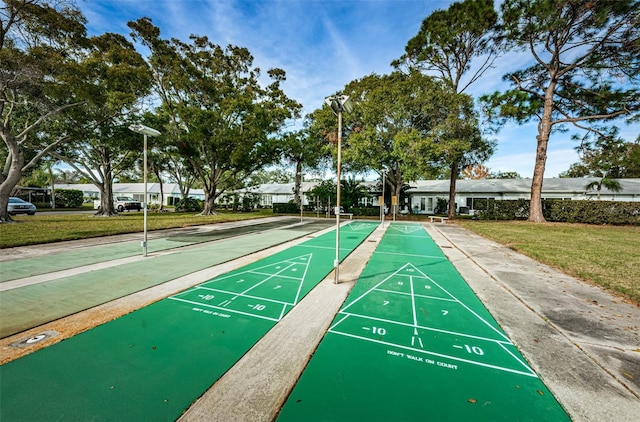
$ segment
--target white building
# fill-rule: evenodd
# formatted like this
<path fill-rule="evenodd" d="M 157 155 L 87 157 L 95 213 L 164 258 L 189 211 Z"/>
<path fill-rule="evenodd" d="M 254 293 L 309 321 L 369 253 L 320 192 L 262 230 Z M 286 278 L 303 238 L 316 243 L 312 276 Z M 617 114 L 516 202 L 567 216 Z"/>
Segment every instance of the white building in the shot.
<path fill-rule="evenodd" d="M 531 179 L 482 179 L 480 180 L 457 180 L 456 185 L 456 191 L 455 200 L 458 212 L 467 212 L 475 209 L 475 200 L 480 199 L 510 200 L 525 199 L 530 199 L 531 185 Z M 549 178 L 543 180 L 542 199 L 591 200 L 598 200 L 598 194 L 597 190 L 587 190 L 586 186 L 590 183 L 599 180 L 599 178 Z M 406 191 L 410 198 L 410 205 L 414 213 L 430 214 L 434 213 L 438 198 L 449 199 L 449 180 L 426 180 L 411 183 L 412 188 Z M 640 179 L 616 179 L 622 186 L 621 192 L 614 192 L 607 189 L 603 186 L 600 195 L 600 200 L 617 201 L 640 201 Z"/>
<path fill-rule="evenodd" d="M 530 198 L 531 179 L 483 179 L 479 180 L 458 180 L 456 184 L 456 204 L 458 212 L 466 213 L 475 209 L 475 201 L 479 199 L 512 200 Z M 411 188 L 406 191 L 411 212 L 423 214 L 433 214 L 439 198 L 449 200 L 449 180 L 425 180 L 410 183 Z M 587 190 L 586 186 L 599 178 L 549 178 L 543 180 L 542 199 L 598 200 L 597 190 Z M 242 196 L 246 191 L 260 195 L 260 207 L 270 207 L 275 203 L 286 203 L 294 200 L 294 182 L 285 184 L 264 184 L 234 192 Z M 640 179 L 616 179 L 622 186 L 621 192 L 613 192 L 603 186 L 598 199 L 605 201 L 640 201 Z M 125 195 L 144 203 L 144 183 L 114 183 L 113 188 L 114 195 Z M 56 189 L 70 189 L 81 190 L 87 198 L 99 199 L 99 190 L 93 184 L 56 184 Z M 181 198 L 177 184 L 164 184 L 164 203 L 169 206 Z M 148 183 L 148 204 L 160 203 L 160 183 Z M 310 205 L 306 193 L 320 182 L 302 182 L 302 196 L 304 205 Z M 371 197 L 362 199 L 361 203 L 366 204 L 376 203 L 379 193 L 370 190 L 378 182 L 365 182 L 371 192 Z M 188 196 L 204 201 L 204 192 L 200 189 L 191 189 Z"/>
<path fill-rule="evenodd" d="M 113 183 L 113 192 L 114 196 L 128 196 L 139 202 L 145 202 L 152 204 L 160 204 L 160 183 L 147 183 L 147 192 L 148 196 L 147 201 L 144 200 L 144 183 Z M 96 200 L 100 199 L 100 191 L 94 184 L 55 184 L 55 189 L 65 189 L 78 190 L 82 191 L 85 198 L 90 198 Z M 165 205 L 171 205 L 181 199 L 180 191 L 177 184 L 173 183 L 163 183 L 163 196 Z M 188 196 L 197 199 L 204 200 L 204 193 L 202 189 L 190 189 Z"/>

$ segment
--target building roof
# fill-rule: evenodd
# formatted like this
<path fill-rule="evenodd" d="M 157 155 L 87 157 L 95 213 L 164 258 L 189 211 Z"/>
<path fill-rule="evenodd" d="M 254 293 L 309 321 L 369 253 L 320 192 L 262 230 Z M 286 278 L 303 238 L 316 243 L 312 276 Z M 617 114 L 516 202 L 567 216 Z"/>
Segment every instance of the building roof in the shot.
<path fill-rule="evenodd" d="M 478 180 L 457 180 L 456 185 L 456 193 L 463 194 L 473 193 L 514 194 L 529 194 L 531 190 L 531 179 L 482 179 Z M 589 183 L 600 180 L 599 178 L 544 178 L 543 183 L 543 192 L 548 192 L 572 194 L 592 194 L 596 191 L 587 191 L 586 187 Z M 412 187 L 406 191 L 411 194 L 418 193 L 449 193 L 449 180 L 423 180 L 408 184 Z M 602 187 L 601 194 L 636 195 L 640 195 L 640 179 L 616 179 L 622 186 L 622 191 L 617 193 Z"/>
<path fill-rule="evenodd" d="M 247 188 L 248 191 L 253 192 L 264 194 L 281 195 L 293 195 L 294 191 L 295 183 L 287 183 L 283 184 L 271 183 L 263 184 Z M 315 187 L 320 182 L 302 182 L 302 192 L 307 192 Z M 238 191 L 242 193 L 242 190 Z"/>
<path fill-rule="evenodd" d="M 482 179 L 478 180 L 457 180 L 456 185 L 456 193 L 461 195 L 470 194 L 494 194 L 529 195 L 531 190 L 531 179 Z M 543 182 L 543 193 L 550 194 L 563 194 L 569 196 L 585 195 L 590 196 L 598 194 L 595 190 L 586 191 L 586 187 L 589 183 L 600 180 L 599 178 L 545 178 Z M 409 183 L 411 188 L 407 190 L 408 195 L 424 193 L 440 195 L 447 195 L 449 191 L 449 180 L 422 180 Z M 294 189 L 294 183 L 279 184 L 271 183 L 248 188 L 246 191 L 269 195 L 293 195 Z M 622 192 L 612 192 L 603 186 L 600 195 L 632 196 L 640 198 L 640 179 L 616 179 L 622 186 Z M 123 194 L 141 194 L 144 190 L 144 183 L 114 183 L 114 193 Z M 56 189 L 73 189 L 80 190 L 86 193 L 99 193 L 98 188 L 90 184 L 56 184 Z M 164 195 L 179 195 L 178 185 L 173 183 L 164 183 Z M 314 188 L 320 182 L 312 182 L 302 182 L 302 192 L 305 193 Z M 148 183 L 147 189 L 149 193 L 160 193 L 160 183 Z M 203 195 L 203 191 L 199 189 L 191 189 L 190 194 L 195 195 Z M 374 187 L 373 194 L 378 182 L 363 182 L 370 187 Z M 239 194 L 246 190 L 239 190 Z"/>

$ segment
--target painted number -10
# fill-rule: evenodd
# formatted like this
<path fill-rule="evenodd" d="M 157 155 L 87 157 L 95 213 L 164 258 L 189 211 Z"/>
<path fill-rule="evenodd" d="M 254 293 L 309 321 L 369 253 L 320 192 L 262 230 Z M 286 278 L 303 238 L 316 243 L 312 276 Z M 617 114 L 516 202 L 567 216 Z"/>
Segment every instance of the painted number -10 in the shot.
<path fill-rule="evenodd" d="M 465 350 L 469 353 L 474 354 L 481 356 L 484 355 L 484 352 L 481 347 L 475 346 L 464 345 Z"/>

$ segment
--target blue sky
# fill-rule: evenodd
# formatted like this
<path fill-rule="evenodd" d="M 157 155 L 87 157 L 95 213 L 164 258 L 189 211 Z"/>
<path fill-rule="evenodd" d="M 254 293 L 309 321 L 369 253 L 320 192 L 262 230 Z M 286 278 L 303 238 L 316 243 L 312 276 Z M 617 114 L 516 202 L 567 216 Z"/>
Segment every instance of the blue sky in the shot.
<path fill-rule="evenodd" d="M 283 86 L 287 95 L 303 104 L 305 114 L 322 106 L 324 97 L 339 91 L 350 81 L 372 73 L 383 74 L 391 72 L 390 62 L 400 57 L 408 40 L 417 34 L 423 19 L 435 10 L 447 8 L 451 1 L 444 0 L 146 0 L 85 0 L 78 3 L 88 21 L 87 25 L 91 35 L 109 32 L 128 34 L 127 22 L 148 16 L 160 29 L 162 38 L 174 37 L 187 42 L 190 34 L 205 35 L 213 42 L 222 46 L 230 44 L 248 48 L 254 58 L 254 64 L 265 74 L 268 69 L 277 67 L 286 70 L 287 80 Z M 497 152 L 485 165 L 492 171 L 517 171 L 523 177 L 532 177 L 536 145 L 536 122 L 525 125 L 509 124 L 495 137 L 498 142 Z M 550 142 L 545 177 L 554 177 L 579 160 L 569 133 L 565 134 L 552 134 Z M 505 73 L 515 69 L 529 59 L 526 55 L 510 54 L 499 59 L 495 67 L 473 86 L 469 93 L 476 96 L 502 88 L 501 76 Z M 628 141 L 637 137 L 637 126 L 634 134 L 631 127 L 621 131 Z"/>

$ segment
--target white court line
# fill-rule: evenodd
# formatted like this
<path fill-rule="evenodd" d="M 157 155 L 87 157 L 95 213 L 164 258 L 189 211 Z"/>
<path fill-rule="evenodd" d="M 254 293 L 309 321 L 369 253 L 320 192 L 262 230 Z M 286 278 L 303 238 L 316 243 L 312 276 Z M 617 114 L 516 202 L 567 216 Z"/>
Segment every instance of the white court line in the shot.
<path fill-rule="evenodd" d="M 360 222 L 362 223 L 351 223 L 347 224 L 347 227 L 351 229 L 353 231 L 358 231 L 363 228 L 368 230 L 372 225 L 377 225 L 380 223 L 366 223 Z"/>
<path fill-rule="evenodd" d="M 470 334 L 424 326 L 418 324 L 417 328 L 428 331 L 441 333 L 480 340 L 500 344 L 514 345 L 511 341 L 507 340 L 494 339 Z M 383 322 L 407 327 L 414 328 L 413 324 L 406 323 L 394 320 L 390 320 L 371 316 L 353 313 L 347 313 L 339 312 L 344 314 L 348 317 L 351 316 L 379 322 Z M 344 317 L 340 322 L 346 319 Z M 334 326 L 337 327 L 338 323 Z"/>
<path fill-rule="evenodd" d="M 409 264 L 405 264 L 405 265 L 372 287 L 354 300 L 344 307 L 342 308 L 340 312 L 343 312 L 351 306 L 367 295 L 374 290 L 379 286 L 404 269 Z"/>
<path fill-rule="evenodd" d="M 226 294 L 237 297 L 244 297 L 252 299 L 261 300 L 277 304 L 284 305 L 294 305 L 293 303 L 272 299 L 256 296 L 239 294 L 238 292 L 234 292 L 211 288 L 205 287 L 199 287 L 197 286 L 192 289 L 175 295 L 173 296 L 177 296 L 195 291 L 195 289 L 202 290 L 211 291 Z"/>
<path fill-rule="evenodd" d="M 409 234 L 393 233 L 387 232 L 386 231 L 385 236 L 395 236 L 407 238 L 419 238 L 424 239 L 425 237 L 426 236 L 408 235 Z"/>
<path fill-rule="evenodd" d="M 452 294 L 445 289 L 433 279 L 425 274 L 415 266 L 409 262 L 381 281 L 372 287 L 357 298 L 341 309 L 340 313 L 343 313 L 354 304 L 375 290 L 385 282 L 409 266 L 419 273 L 425 278 L 429 280 L 458 303 L 471 313 L 478 319 L 501 337 L 508 341 L 509 341 L 508 337 L 471 309 Z"/>
<path fill-rule="evenodd" d="M 310 256 L 310 254 L 304 254 L 306 255 L 301 255 L 297 257 L 292 258 L 283 260 L 278 262 L 267 264 L 263 266 L 246 270 L 239 272 L 231 272 L 208 281 L 201 284 L 203 285 L 213 283 L 223 280 L 225 280 L 232 277 L 257 271 L 280 264 L 284 265 L 285 264 L 300 263 L 298 262 L 290 262 L 293 260 L 299 259 L 303 257 Z"/>
<path fill-rule="evenodd" d="M 312 260 L 313 254 L 309 254 L 307 259 L 306 260 L 306 264 L 305 268 L 304 273 L 300 279 L 298 289 L 296 295 L 294 299 L 294 306 L 298 303 L 300 296 L 302 287 L 306 279 L 306 277 L 311 260 Z M 283 309 L 282 313 L 283 311 L 284 313 L 284 307 Z"/>
<path fill-rule="evenodd" d="M 528 364 L 515 355 L 508 349 L 502 344 L 499 343 L 500 346 L 517 361 L 524 367 L 530 371 L 531 371 L 532 375 L 537 377 L 537 374 L 532 370 L 534 369 L 530 368 Z"/>
<path fill-rule="evenodd" d="M 528 372 L 524 372 L 517 370 L 484 363 L 448 355 L 424 350 L 406 346 L 396 345 L 396 344 L 347 333 L 332 331 L 330 330 L 329 332 L 336 334 L 380 344 L 399 348 L 438 357 L 466 363 L 478 366 L 486 367 L 503 371 L 536 378 L 539 377 L 534 373 Z"/>
<path fill-rule="evenodd" d="M 418 231 L 422 228 L 422 226 L 417 224 L 413 225 L 401 224 L 394 224 L 390 226 L 390 228 L 400 232 L 406 234 L 412 233 Z"/>
<path fill-rule="evenodd" d="M 333 246 L 326 247 L 328 246 L 320 246 L 306 245 L 300 244 L 302 245 L 297 245 L 297 247 L 302 247 L 316 249 L 322 249 L 335 250 L 335 246 L 331 247 Z M 351 251 L 354 249 L 350 248 L 340 248 L 341 251 Z"/>
<path fill-rule="evenodd" d="M 278 275 L 279 278 L 286 279 L 294 280 L 299 281 L 300 279 L 301 278 L 289 276 L 283 275 Z M 250 271 L 250 273 L 263 276 L 269 276 L 272 274 L 259 272 Z"/>
<path fill-rule="evenodd" d="M 448 298 L 444 298 L 419 294 L 415 294 L 416 297 L 420 297 L 421 298 L 437 300 L 441 301 L 457 303 L 457 301 L 453 299 Z M 383 289 L 377 289 L 376 291 L 394 294 L 401 295 L 405 295 L 407 296 L 411 294 L 409 293 Z"/>
<path fill-rule="evenodd" d="M 457 302 L 471 313 L 484 324 L 489 327 L 495 332 L 504 338 L 508 340 L 508 337 L 499 330 L 470 308 L 456 297 L 441 286 L 434 280 L 432 278 L 425 275 L 432 282 L 442 290 L 456 300 Z M 420 270 L 416 268 L 417 271 L 421 272 Z"/>
<path fill-rule="evenodd" d="M 282 309 L 280 319 L 282 318 L 287 305 L 295 306 L 299 296 L 301 287 L 303 283 L 307 273 L 312 254 L 308 254 L 270 264 L 254 269 L 232 274 L 206 282 L 187 291 L 174 295 L 175 296 L 188 293 L 197 289 L 217 292 L 232 295 L 231 300 L 242 297 L 270 302 L 282 305 Z M 248 295 L 246 293 L 275 277 L 280 277 L 295 280 L 299 283 L 297 294 L 294 303 L 274 300 L 258 296 Z M 207 286 L 210 282 L 230 279 L 233 276 L 240 276 L 244 274 L 253 274 L 262 275 L 267 277 L 242 292 L 235 292 L 208 287 Z M 305 263 L 305 270 L 302 278 L 296 278 L 279 274 L 295 266 Z M 274 274 L 266 273 L 259 273 L 254 271 L 275 266 L 277 265 L 285 265 L 285 267 Z M 231 308 L 215 308 L 218 309 L 223 309 L 231 311 Z M 204 306 L 212 306 L 212 305 L 201 303 Z M 242 313 L 246 315 L 252 315 L 254 314 Z M 225 302 L 231 303 L 229 300 Z M 190 302 L 193 303 L 200 303 L 198 302 Z M 293 260 L 297 261 L 291 262 Z"/>
<path fill-rule="evenodd" d="M 291 263 L 291 264 L 280 270 L 274 274 L 268 276 L 268 277 L 261 281 L 255 284 L 239 294 L 240 296 L 243 295 L 266 282 L 275 277 L 279 277 L 279 274 L 285 271 L 286 271 L 295 265 L 297 265 L 295 263 Z"/>
<path fill-rule="evenodd" d="M 343 318 L 336 322 L 334 325 L 329 328 L 329 331 L 333 330 L 335 327 L 339 325 L 339 324 L 350 316 L 349 314 L 346 314 Z"/>
<path fill-rule="evenodd" d="M 414 329 L 414 335 L 418 335 L 417 328 L 418 324 L 417 322 L 417 318 L 415 300 L 414 292 L 413 277 L 409 277 L 410 288 L 410 292 L 412 308 L 413 319 Z"/>
<path fill-rule="evenodd" d="M 234 313 L 266 320 L 277 322 L 280 320 L 270 317 L 262 316 L 255 314 L 244 312 L 229 308 L 220 307 L 208 304 L 204 304 L 197 302 L 179 298 L 173 297 L 169 297 L 168 299 L 189 303 L 194 305 L 203 306 L 211 308 L 220 310 L 226 312 Z"/>
<path fill-rule="evenodd" d="M 375 250 L 373 254 L 384 254 L 388 255 L 405 256 L 410 257 L 425 258 L 436 259 L 444 261 L 447 261 L 447 258 L 444 256 L 422 255 L 416 254 L 411 254 L 399 253 L 391 252 L 379 251 Z"/>

